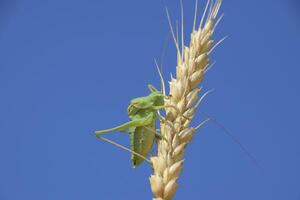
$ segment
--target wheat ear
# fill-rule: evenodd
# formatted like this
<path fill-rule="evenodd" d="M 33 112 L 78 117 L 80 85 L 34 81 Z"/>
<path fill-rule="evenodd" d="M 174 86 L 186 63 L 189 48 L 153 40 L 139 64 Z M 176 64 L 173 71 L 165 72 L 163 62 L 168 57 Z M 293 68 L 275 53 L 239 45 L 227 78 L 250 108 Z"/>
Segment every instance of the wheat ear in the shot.
<path fill-rule="evenodd" d="M 203 123 L 196 127 L 190 127 L 190 123 L 198 106 L 205 95 L 199 98 L 200 89 L 198 87 L 204 77 L 205 72 L 208 68 L 210 64 L 209 59 L 209 54 L 219 42 L 213 46 L 212 35 L 219 20 L 216 19 L 222 0 L 218 0 L 213 3 L 208 0 L 205 10 L 200 23 L 199 28 L 196 29 L 196 22 L 197 4 L 196 4 L 194 24 L 191 35 L 191 39 L 189 47 L 183 46 L 180 51 L 178 38 L 176 38 L 170 22 L 171 31 L 176 45 L 178 58 L 176 70 L 176 78 L 171 77 L 170 86 L 170 98 L 165 100 L 166 110 L 166 116 L 160 121 L 161 132 L 163 139 L 158 141 L 158 151 L 157 156 L 150 157 L 153 167 L 153 175 L 150 176 L 151 189 L 155 200 L 170 200 L 174 195 L 178 187 L 177 180 L 182 169 L 183 165 L 183 157 L 186 146 L 191 140 L 194 133 Z M 182 25 L 182 37 L 181 39 L 183 44 L 183 22 Z M 167 10 L 168 20 L 170 21 L 169 15 Z"/>

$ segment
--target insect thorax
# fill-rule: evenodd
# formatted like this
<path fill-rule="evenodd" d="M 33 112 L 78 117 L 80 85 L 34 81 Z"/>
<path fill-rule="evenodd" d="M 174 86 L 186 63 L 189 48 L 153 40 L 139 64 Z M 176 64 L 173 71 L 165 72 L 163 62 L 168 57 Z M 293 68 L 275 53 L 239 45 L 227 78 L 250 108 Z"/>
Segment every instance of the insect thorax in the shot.
<path fill-rule="evenodd" d="M 153 105 L 156 106 L 163 106 L 164 104 L 164 95 L 160 92 L 153 92 L 148 96 L 151 96 L 152 97 Z"/>

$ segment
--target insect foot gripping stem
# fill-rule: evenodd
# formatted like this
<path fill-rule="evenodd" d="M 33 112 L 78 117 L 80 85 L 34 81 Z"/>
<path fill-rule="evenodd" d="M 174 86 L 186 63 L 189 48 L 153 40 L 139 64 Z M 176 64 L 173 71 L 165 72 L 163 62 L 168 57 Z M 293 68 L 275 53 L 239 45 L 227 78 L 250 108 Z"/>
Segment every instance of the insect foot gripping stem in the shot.
<path fill-rule="evenodd" d="M 155 109 L 158 110 L 164 108 L 173 108 L 176 112 L 178 114 L 187 120 L 189 121 L 193 120 L 191 118 L 186 116 L 182 113 L 181 113 L 177 107 L 173 105 L 164 105 L 162 106 L 156 106 Z"/>

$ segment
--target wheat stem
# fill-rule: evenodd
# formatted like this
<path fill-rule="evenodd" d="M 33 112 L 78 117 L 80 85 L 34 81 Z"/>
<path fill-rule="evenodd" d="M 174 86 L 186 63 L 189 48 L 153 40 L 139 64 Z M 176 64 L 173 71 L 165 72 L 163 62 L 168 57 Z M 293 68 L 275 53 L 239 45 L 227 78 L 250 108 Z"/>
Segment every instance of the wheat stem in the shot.
<path fill-rule="evenodd" d="M 158 141 L 158 151 L 157 155 L 150 158 L 153 166 L 153 175 L 150 176 L 150 182 L 154 200 L 169 200 L 173 198 L 178 186 L 177 181 L 183 166 L 183 157 L 186 146 L 192 138 L 193 134 L 197 129 L 190 126 L 190 121 L 193 117 L 201 99 L 199 96 L 201 89 L 197 88 L 202 81 L 206 70 L 209 65 L 209 55 L 213 48 L 213 44 L 212 35 L 214 31 L 215 23 L 217 22 L 216 17 L 222 0 L 218 0 L 214 3 L 208 0 L 205 10 L 198 29 L 195 29 L 195 24 L 191 36 L 190 47 L 186 47 L 182 44 L 182 49 L 180 53 L 179 42 L 176 38 L 170 20 L 169 12 L 166 9 L 169 24 L 179 57 L 176 69 L 176 78 L 171 77 L 170 83 L 170 98 L 165 100 L 166 110 L 166 116 L 160 123 L 163 140 Z M 207 9 L 210 3 L 210 8 L 206 17 Z M 181 6 L 181 12 L 183 20 L 182 4 Z M 205 16 L 206 18 L 205 23 L 203 24 Z M 194 21 L 197 19 L 195 15 Z M 183 42 L 183 35 L 182 36 L 182 42 Z M 183 26 L 182 33 L 183 34 Z"/>

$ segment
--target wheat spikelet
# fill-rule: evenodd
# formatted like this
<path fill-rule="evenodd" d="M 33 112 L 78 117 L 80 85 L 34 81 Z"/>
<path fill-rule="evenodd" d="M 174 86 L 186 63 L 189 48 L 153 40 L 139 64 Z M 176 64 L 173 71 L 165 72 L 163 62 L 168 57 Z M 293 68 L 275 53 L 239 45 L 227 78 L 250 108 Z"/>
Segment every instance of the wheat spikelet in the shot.
<path fill-rule="evenodd" d="M 154 200 L 170 200 L 174 195 L 178 187 L 177 181 L 183 166 L 183 155 L 186 147 L 192 138 L 193 134 L 202 124 L 196 127 L 190 127 L 190 121 L 193 117 L 196 109 L 205 95 L 205 93 L 200 99 L 198 94 L 202 91 L 198 87 L 204 77 L 205 72 L 209 66 L 209 54 L 214 49 L 212 35 L 219 20 L 215 20 L 222 0 L 218 0 L 214 3 L 208 1 L 198 29 L 196 29 L 196 22 L 197 4 L 196 4 L 194 24 L 191 35 L 191 39 L 189 47 L 183 46 L 183 22 L 181 31 L 182 37 L 182 50 L 179 49 L 179 43 L 170 24 L 172 34 L 176 45 L 178 58 L 176 70 L 176 78 L 172 77 L 169 83 L 170 87 L 170 98 L 165 100 L 165 105 L 167 106 L 165 119 L 160 122 L 162 137 L 165 139 L 158 141 L 158 152 L 157 156 L 151 157 L 154 172 L 150 177 L 151 188 L 154 196 Z M 167 12 L 168 18 L 170 23 L 168 11 Z M 182 15 L 182 23 L 183 21 L 183 13 Z M 219 44 L 218 42 L 215 46 Z"/>

